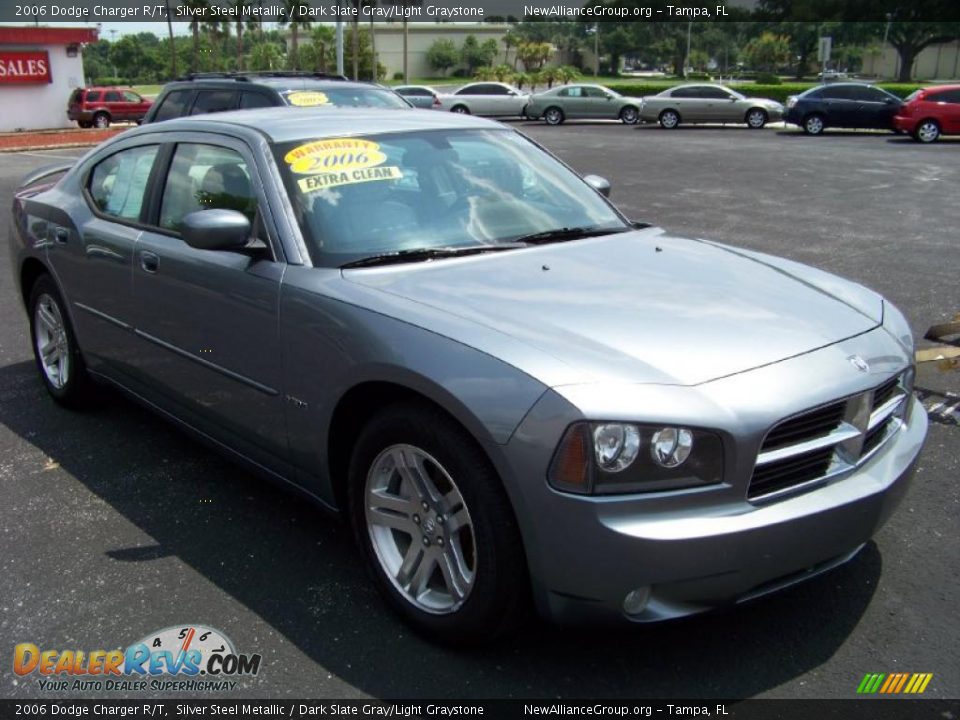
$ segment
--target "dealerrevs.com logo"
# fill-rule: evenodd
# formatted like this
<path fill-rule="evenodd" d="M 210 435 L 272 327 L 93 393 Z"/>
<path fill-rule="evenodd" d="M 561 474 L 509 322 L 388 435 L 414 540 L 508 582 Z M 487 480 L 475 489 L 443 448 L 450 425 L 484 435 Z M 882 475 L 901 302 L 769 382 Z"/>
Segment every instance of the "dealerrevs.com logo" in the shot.
<path fill-rule="evenodd" d="M 260 668 L 261 654 L 238 654 L 231 641 L 217 630 L 199 625 L 186 625 L 167 628 L 151 634 L 122 650 L 75 650 L 42 649 L 33 643 L 19 643 L 14 650 L 13 670 L 19 676 L 36 676 L 38 689 L 48 691 L 226 691 L 235 689 L 238 683 L 237 677 L 256 676 Z"/>

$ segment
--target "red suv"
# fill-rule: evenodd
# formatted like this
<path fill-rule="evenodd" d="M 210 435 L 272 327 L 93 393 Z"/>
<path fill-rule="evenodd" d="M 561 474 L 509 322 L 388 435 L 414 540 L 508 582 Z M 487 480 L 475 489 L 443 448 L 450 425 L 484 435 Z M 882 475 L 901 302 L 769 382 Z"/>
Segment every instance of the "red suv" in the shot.
<path fill-rule="evenodd" d="M 897 129 L 909 133 L 919 142 L 931 143 L 937 140 L 941 134 L 960 134 L 960 85 L 942 85 L 927 87 L 916 91 L 907 98 L 894 118 L 894 124 Z"/>
<path fill-rule="evenodd" d="M 140 122 L 152 105 L 152 101 L 146 99 L 129 89 L 114 87 L 91 87 L 74 90 L 69 100 L 67 112 L 69 119 L 77 122 L 81 128 L 106 128 L 113 122 Z"/>

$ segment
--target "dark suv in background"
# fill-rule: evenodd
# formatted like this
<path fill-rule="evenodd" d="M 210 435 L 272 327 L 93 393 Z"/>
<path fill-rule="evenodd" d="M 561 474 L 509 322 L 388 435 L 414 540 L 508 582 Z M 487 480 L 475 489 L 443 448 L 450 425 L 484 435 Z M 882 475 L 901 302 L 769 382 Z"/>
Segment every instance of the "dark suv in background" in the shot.
<path fill-rule="evenodd" d="M 834 82 L 809 89 L 797 96 L 788 97 L 784 121 L 799 126 L 808 134 L 819 135 L 825 129 L 831 127 L 861 129 L 879 129 L 894 130 L 893 119 L 903 102 L 900 98 L 880 88 L 862 83 L 838 83 Z"/>
<path fill-rule="evenodd" d="M 266 71 L 261 72 L 195 73 L 166 85 L 143 122 L 152 123 L 184 116 L 241 109 L 249 109 L 288 105 L 308 107 L 324 106 L 339 107 L 371 107 L 389 109 L 410 109 L 410 103 L 388 88 L 370 83 L 349 81 L 341 75 L 292 71 Z"/>
<path fill-rule="evenodd" d="M 140 123 L 151 107 L 152 102 L 142 97 L 131 89 L 118 87 L 89 87 L 75 89 L 69 98 L 67 112 L 69 119 L 78 123 L 81 128 L 106 128 L 113 122 L 133 122 Z"/>

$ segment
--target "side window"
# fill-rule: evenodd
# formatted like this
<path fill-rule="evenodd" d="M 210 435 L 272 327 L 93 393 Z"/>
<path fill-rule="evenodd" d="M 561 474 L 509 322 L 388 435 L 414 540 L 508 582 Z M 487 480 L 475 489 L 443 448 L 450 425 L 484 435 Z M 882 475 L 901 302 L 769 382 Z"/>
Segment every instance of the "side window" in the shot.
<path fill-rule="evenodd" d="M 107 91 L 104 98 L 105 102 L 117 102 L 121 101 L 122 97 L 120 93 L 116 91 Z"/>
<path fill-rule="evenodd" d="M 138 220 L 146 192 L 147 183 L 159 146 L 151 145 L 124 150 L 108 157 L 96 165 L 90 175 L 88 187 L 90 195 L 98 209 L 104 214 L 121 219 L 130 220 Z"/>
<path fill-rule="evenodd" d="M 940 103 L 960 104 L 960 90 L 948 90 L 930 94 L 924 99 L 929 102 Z"/>
<path fill-rule="evenodd" d="M 186 103 L 188 102 L 191 90 L 177 90 L 168 94 L 160 106 L 154 118 L 154 121 L 160 121 L 180 117 L 184 112 Z"/>
<path fill-rule="evenodd" d="M 143 102 L 143 98 L 133 92 L 129 91 L 123 91 L 123 99 L 128 102 L 137 103 Z"/>
<path fill-rule="evenodd" d="M 852 88 L 844 86 L 837 87 L 832 87 L 824 88 L 821 93 L 821 97 L 825 99 L 842 100 L 851 100 L 856 99 L 854 91 Z"/>
<path fill-rule="evenodd" d="M 160 226 L 167 229 L 177 231 L 184 216 L 195 211 L 214 209 L 230 209 L 242 212 L 254 223 L 256 214 L 257 203 L 247 166 L 241 155 L 230 149 L 211 145 L 190 143 L 177 146 L 164 188 L 160 214 Z"/>
<path fill-rule="evenodd" d="M 251 109 L 269 107 L 273 107 L 276 103 L 272 102 L 270 98 L 264 94 L 256 92 L 245 92 L 241 94 L 239 106 L 242 109 Z"/>
<path fill-rule="evenodd" d="M 583 93 L 582 88 L 578 87 L 571 87 L 566 89 L 560 93 L 561 96 L 572 97 L 582 97 Z"/>
<path fill-rule="evenodd" d="M 711 99 L 728 100 L 731 96 L 728 92 L 721 88 L 709 87 L 700 88 L 700 97 Z"/>
<path fill-rule="evenodd" d="M 599 88 L 592 87 L 582 88 L 586 97 L 600 99 L 604 99 L 608 97 L 608 95 L 603 89 Z"/>
<path fill-rule="evenodd" d="M 700 97 L 699 92 L 699 88 L 693 87 L 683 87 L 675 90 L 671 93 L 671 97 L 676 98 L 695 98 Z"/>
<path fill-rule="evenodd" d="M 231 90 L 213 90 L 211 91 L 200 91 L 192 109 L 191 115 L 220 112 L 230 110 L 236 108 L 236 92 Z"/>
<path fill-rule="evenodd" d="M 88 91 L 86 95 L 86 100 L 89 102 L 98 102 L 101 97 L 101 91 Z"/>

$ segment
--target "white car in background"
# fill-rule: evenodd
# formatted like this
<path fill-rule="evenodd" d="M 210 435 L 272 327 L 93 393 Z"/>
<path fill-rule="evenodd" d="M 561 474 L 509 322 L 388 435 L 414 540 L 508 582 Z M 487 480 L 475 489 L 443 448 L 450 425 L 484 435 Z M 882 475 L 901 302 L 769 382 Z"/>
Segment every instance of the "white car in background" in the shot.
<path fill-rule="evenodd" d="M 523 117 L 530 95 L 508 84 L 496 82 L 476 82 L 464 86 L 453 93 L 439 95 L 440 109 L 458 113 L 488 116 L 514 116 Z"/>

